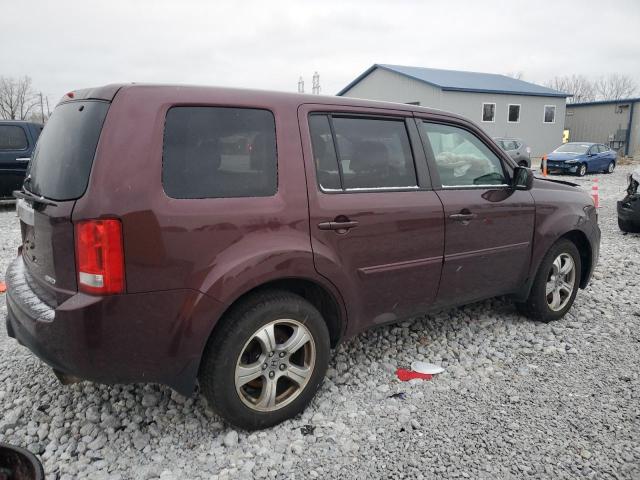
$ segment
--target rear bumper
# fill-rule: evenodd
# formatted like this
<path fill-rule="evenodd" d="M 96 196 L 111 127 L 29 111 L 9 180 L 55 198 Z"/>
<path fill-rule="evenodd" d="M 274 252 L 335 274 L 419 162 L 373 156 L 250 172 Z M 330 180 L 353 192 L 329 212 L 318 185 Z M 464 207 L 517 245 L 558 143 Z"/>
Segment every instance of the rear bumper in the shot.
<path fill-rule="evenodd" d="M 193 393 L 202 352 L 214 323 L 221 313 L 221 304 L 193 290 L 178 290 L 97 297 L 79 293 L 54 308 L 41 300 L 30 287 L 22 258 L 18 256 L 7 270 L 7 332 L 53 368 L 67 375 L 106 384 L 148 382 L 165 384 L 185 395 Z"/>

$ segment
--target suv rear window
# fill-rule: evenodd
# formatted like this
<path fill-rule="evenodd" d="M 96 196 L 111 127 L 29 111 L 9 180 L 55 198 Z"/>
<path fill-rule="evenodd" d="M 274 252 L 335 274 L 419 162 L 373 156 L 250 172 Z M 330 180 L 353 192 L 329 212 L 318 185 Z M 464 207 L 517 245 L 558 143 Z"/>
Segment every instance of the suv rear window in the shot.
<path fill-rule="evenodd" d="M 25 187 L 34 193 L 55 200 L 72 200 L 81 197 L 86 189 L 98 141 L 109 106 L 109 102 L 99 101 L 76 101 L 58 105 L 40 136 L 31 161 Z"/>
<path fill-rule="evenodd" d="M 275 123 L 274 116 L 270 111 L 259 109 L 216 107 L 173 107 L 167 112 L 164 135 L 162 180 L 165 192 L 172 198 L 207 198 L 258 197 L 274 195 L 277 189 L 277 165 Z"/>
<path fill-rule="evenodd" d="M 15 125 L 0 125 L 0 150 L 25 150 L 28 146 L 28 142 L 23 128 Z"/>

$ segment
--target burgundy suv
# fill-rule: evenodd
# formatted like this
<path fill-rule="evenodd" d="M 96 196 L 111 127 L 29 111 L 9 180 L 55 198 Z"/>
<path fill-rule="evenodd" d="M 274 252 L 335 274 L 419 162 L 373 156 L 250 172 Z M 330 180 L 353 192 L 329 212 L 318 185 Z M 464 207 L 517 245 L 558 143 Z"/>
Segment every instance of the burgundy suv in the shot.
<path fill-rule="evenodd" d="M 592 199 L 573 184 L 535 178 L 529 169 L 518 167 L 478 126 L 456 115 L 413 106 L 342 98 L 218 88 L 144 85 L 118 85 L 71 92 L 60 102 L 40 137 L 18 204 L 23 243 L 7 273 L 8 333 L 49 364 L 64 383 L 87 379 L 104 383 L 159 382 L 189 396 L 200 388 L 212 407 L 230 423 L 248 429 L 268 427 L 299 413 L 312 398 L 324 377 L 332 347 L 372 326 L 398 321 L 425 311 L 464 304 L 499 295 L 512 295 L 522 313 L 542 322 L 558 319 L 571 307 L 579 287 L 585 288 L 598 258 L 600 232 Z"/>

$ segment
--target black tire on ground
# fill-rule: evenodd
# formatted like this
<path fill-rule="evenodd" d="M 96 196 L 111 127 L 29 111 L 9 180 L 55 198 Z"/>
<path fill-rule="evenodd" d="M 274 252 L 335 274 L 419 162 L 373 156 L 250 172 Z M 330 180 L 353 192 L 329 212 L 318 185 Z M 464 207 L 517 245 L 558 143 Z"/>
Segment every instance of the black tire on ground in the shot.
<path fill-rule="evenodd" d="M 632 222 L 624 220 L 620 218 L 618 218 L 618 225 L 621 231 L 629 233 L 640 233 L 640 225 L 634 224 Z"/>
<path fill-rule="evenodd" d="M 613 172 L 615 168 L 615 161 L 611 161 L 607 167 L 607 168 L 605 171 L 605 173 L 609 174 L 613 173 Z"/>
<path fill-rule="evenodd" d="M 587 165 L 585 164 L 581 164 L 578 169 L 577 171 L 577 175 L 581 177 L 585 176 L 585 175 L 587 172 Z"/>
<path fill-rule="evenodd" d="M 285 291 L 266 291 L 251 295 L 242 300 L 229 311 L 221 321 L 222 323 L 209 340 L 203 355 L 199 375 L 201 391 L 208 402 L 210 407 L 229 423 L 237 427 L 248 430 L 267 428 L 293 417 L 303 410 L 313 398 L 324 378 L 329 361 L 330 351 L 330 341 L 327 326 L 318 310 L 302 297 Z M 249 407 L 244 403 L 236 389 L 235 380 L 237 363 L 248 341 L 263 327 L 276 320 L 291 319 L 304 325 L 312 337 L 315 348 L 315 359 L 312 371 L 305 386 L 293 400 L 278 409 L 270 411 L 259 411 Z"/>
<path fill-rule="evenodd" d="M 575 299 L 579 286 L 581 275 L 581 261 L 579 253 L 574 243 L 566 239 L 561 239 L 553 245 L 546 254 L 540 264 L 528 298 L 525 302 L 520 303 L 516 303 L 518 310 L 524 315 L 534 320 L 546 323 L 562 318 L 571 307 Z M 572 258 L 575 266 L 575 280 L 572 292 L 567 303 L 561 310 L 555 311 L 550 308 L 547 301 L 546 286 L 552 267 L 554 260 L 563 253 L 569 254 Z"/>

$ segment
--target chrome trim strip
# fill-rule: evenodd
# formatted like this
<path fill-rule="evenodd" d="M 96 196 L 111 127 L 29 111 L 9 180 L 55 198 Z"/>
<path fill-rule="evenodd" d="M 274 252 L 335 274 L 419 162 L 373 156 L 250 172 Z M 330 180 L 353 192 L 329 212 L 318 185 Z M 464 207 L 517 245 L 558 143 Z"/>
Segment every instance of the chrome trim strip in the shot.
<path fill-rule="evenodd" d="M 367 275 L 383 273 L 396 270 L 419 267 L 434 264 L 438 264 L 442 262 L 443 258 L 442 256 L 435 256 L 437 257 L 432 257 L 413 260 L 397 262 L 388 264 L 377 265 L 368 267 L 359 268 L 358 271 L 360 274 Z"/>

